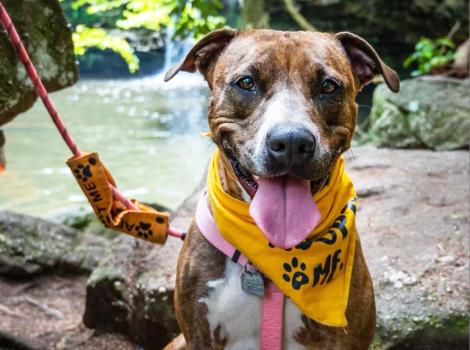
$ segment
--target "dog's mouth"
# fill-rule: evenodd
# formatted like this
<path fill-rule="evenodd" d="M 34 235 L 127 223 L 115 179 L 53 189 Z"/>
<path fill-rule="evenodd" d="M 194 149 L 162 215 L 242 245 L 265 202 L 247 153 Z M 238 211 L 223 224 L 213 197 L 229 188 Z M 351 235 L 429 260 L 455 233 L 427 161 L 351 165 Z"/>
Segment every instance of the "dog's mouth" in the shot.
<path fill-rule="evenodd" d="M 225 152 L 228 158 L 239 183 L 251 198 L 253 198 L 258 190 L 260 177 L 252 174 L 243 167 L 234 156 L 232 151 L 225 149 Z M 322 188 L 328 178 L 328 174 L 327 176 L 314 181 L 310 181 L 310 190 L 317 190 Z M 272 179 L 287 179 L 290 175 L 280 175 L 269 177 Z"/>
<path fill-rule="evenodd" d="M 243 168 L 241 165 L 233 156 L 229 155 L 230 162 L 233 170 L 240 184 L 252 199 L 258 190 L 259 186 L 253 175 Z"/>
<path fill-rule="evenodd" d="M 268 240 L 275 246 L 287 249 L 302 242 L 320 221 L 320 213 L 312 197 L 310 189 L 310 181 L 287 175 L 277 176 L 272 178 L 255 176 L 251 174 L 237 161 L 232 152 L 228 151 L 227 154 L 235 174 L 240 184 L 252 199 L 249 210 L 251 216 Z"/>

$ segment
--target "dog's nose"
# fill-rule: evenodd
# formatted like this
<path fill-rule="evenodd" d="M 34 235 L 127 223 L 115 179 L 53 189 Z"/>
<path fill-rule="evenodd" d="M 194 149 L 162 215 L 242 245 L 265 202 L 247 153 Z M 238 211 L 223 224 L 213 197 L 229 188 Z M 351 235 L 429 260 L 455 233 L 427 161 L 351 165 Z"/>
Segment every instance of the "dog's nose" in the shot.
<path fill-rule="evenodd" d="M 315 138 L 310 131 L 303 127 L 291 124 L 281 124 L 272 128 L 268 133 L 266 139 L 268 152 L 275 161 L 285 166 L 293 166 L 303 161 L 314 153 L 316 145 Z"/>

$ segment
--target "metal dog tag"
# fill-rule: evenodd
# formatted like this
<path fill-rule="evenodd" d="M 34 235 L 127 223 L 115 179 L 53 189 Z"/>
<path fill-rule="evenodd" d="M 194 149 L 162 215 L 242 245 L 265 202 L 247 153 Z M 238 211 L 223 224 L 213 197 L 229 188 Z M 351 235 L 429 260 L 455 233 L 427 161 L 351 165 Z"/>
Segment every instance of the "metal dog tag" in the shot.
<path fill-rule="evenodd" d="M 262 297 L 264 296 L 264 282 L 262 274 L 257 271 L 250 271 L 246 269 L 242 272 L 241 277 L 241 287 L 245 292 Z"/>

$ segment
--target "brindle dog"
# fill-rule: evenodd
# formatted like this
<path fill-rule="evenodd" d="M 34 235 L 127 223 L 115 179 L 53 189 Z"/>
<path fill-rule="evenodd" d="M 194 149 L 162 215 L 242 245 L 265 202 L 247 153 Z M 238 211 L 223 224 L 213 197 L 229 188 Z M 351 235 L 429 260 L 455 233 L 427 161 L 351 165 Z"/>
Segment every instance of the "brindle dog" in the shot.
<path fill-rule="evenodd" d="M 358 109 L 355 99 L 359 91 L 377 75 L 382 75 L 389 88 L 395 92 L 399 90 L 399 80 L 397 74 L 381 60 L 376 52 L 364 39 L 347 32 L 337 34 L 264 30 L 242 30 L 221 29 L 210 33 L 197 43 L 182 62 L 167 73 L 166 80 L 170 79 L 180 71 L 194 72 L 198 70 L 203 74 L 212 92 L 208 117 L 212 138 L 222 154 L 220 167 L 223 185 L 226 192 L 241 200 L 250 201 L 257 178 L 290 175 L 311 181 L 311 190 L 314 194 L 326 182 L 335 160 L 349 148 L 356 123 Z M 239 277 L 242 269 L 206 241 L 193 221 L 179 258 L 175 298 L 176 314 L 182 333 L 166 349 L 226 349 L 255 350 L 259 348 L 261 298 L 247 294 L 241 290 Z M 321 349 L 356 350 L 367 349 L 375 333 L 375 308 L 373 287 L 359 242 L 357 242 L 347 314 L 348 325 L 345 329 L 323 326 L 306 317 L 287 299 L 285 308 L 284 349 Z"/>

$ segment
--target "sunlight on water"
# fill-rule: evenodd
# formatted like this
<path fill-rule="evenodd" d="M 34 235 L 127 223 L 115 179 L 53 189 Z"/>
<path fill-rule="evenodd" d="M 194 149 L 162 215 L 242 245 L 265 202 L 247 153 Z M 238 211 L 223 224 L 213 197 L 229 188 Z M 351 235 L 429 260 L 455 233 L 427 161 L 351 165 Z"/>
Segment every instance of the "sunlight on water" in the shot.
<path fill-rule="evenodd" d="M 69 89 L 53 94 L 52 98 L 70 131 L 83 151 L 97 151 L 113 175 L 119 188 L 127 195 L 146 202 L 154 202 L 174 208 L 189 194 L 200 181 L 211 153 L 212 147 L 210 141 L 199 134 L 207 129 L 206 115 L 208 91 L 201 79 L 193 75 L 183 75 L 177 80 L 163 85 L 161 76 L 127 81 L 98 81 L 86 80 Z M 0 208 L 30 214 L 43 216 L 79 207 L 88 208 L 83 195 L 64 162 L 71 155 L 39 101 L 30 111 L 18 117 L 4 128 L 6 139 L 7 170 L 0 176 Z"/>

